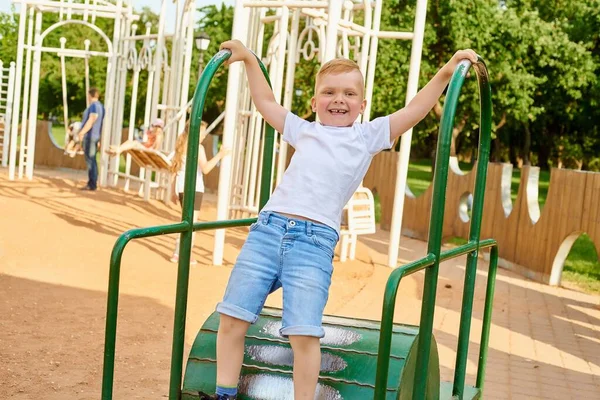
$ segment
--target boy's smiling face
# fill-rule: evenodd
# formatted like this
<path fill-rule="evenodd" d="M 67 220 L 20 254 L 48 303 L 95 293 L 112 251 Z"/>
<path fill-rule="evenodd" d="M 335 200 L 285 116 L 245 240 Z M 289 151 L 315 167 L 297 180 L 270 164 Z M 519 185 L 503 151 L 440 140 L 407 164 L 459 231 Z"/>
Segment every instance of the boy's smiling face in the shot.
<path fill-rule="evenodd" d="M 364 97 L 363 78 L 361 73 L 357 70 L 333 74 L 327 74 L 318 78 L 314 96 L 311 100 L 312 112 L 316 112 L 320 122 L 326 126 L 333 126 L 342 127 L 351 126 L 365 109 L 366 103 Z"/>

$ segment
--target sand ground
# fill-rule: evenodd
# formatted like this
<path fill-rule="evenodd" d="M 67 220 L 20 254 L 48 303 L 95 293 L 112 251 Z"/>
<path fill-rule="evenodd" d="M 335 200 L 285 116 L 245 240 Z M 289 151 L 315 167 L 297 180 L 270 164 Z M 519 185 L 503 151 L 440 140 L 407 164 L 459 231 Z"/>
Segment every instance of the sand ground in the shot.
<path fill-rule="evenodd" d="M 34 180 L 8 181 L 6 170 L 0 170 L 0 398 L 20 399 L 96 399 L 100 397 L 109 257 L 116 238 L 127 229 L 171 223 L 180 219 L 180 209 L 157 201 L 145 202 L 135 194 L 104 188 L 94 193 L 77 191 L 85 173 L 37 169 Z M 600 399 L 600 298 L 561 288 L 553 288 L 526 280 L 506 270 L 499 270 L 491 337 L 485 399 Z M 168 262 L 176 239 L 171 235 L 133 241 L 127 247 L 122 262 L 114 399 L 158 399 L 167 398 L 176 275 L 176 265 Z M 379 232 L 360 240 L 356 261 L 341 263 L 336 258 L 332 288 L 326 314 L 375 319 L 380 319 L 383 288 L 391 270 L 385 266 L 388 232 Z M 186 335 L 186 354 L 202 324 L 221 297 L 234 262 L 248 231 L 240 228 L 227 232 L 224 266 L 212 266 L 213 233 L 198 233 L 193 255 L 200 263 L 191 269 Z M 440 270 L 435 326 L 444 379 L 452 379 L 465 259 L 460 258 Z M 403 322 L 418 323 L 422 275 L 417 274 L 404 280 L 398 298 L 395 320 Z M 467 381 L 474 382 L 486 273 L 482 261 L 477 284 Z M 425 243 L 403 238 L 399 263 L 413 260 L 425 254 Z M 214 221 L 216 197 L 206 194 L 201 219 Z M 273 294 L 267 305 L 281 306 L 281 294 Z"/>

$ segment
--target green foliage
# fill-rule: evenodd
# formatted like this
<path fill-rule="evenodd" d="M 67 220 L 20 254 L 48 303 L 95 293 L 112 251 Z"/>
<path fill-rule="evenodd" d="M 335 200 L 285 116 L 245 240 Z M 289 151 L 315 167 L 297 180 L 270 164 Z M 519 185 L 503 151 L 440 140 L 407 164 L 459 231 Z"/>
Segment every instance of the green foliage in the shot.
<path fill-rule="evenodd" d="M 14 13 L 0 13 L 0 34 L 2 38 L 0 40 L 0 60 L 5 64 L 4 67 L 8 67 L 9 63 L 16 61 L 16 48 L 18 40 L 18 21 L 19 15 Z"/>
<path fill-rule="evenodd" d="M 203 55 L 203 63 L 205 66 L 212 56 L 218 52 L 221 43 L 230 39 L 233 26 L 233 8 L 222 3 L 219 7 L 215 5 L 203 6 L 198 9 L 200 16 L 198 28 L 210 36 L 211 41 L 208 49 Z M 220 68 L 217 72 L 215 77 L 212 81 L 207 94 L 207 99 L 203 115 L 203 119 L 207 121 L 211 121 L 215 119 L 224 111 L 227 86 L 228 68 Z M 198 72 L 192 71 L 190 82 L 191 82 L 190 94 L 194 92 L 196 84 L 199 78 Z M 195 61 L 199 62 L 198 57 Z"/>
<path fill-rule="evenodd" d="M 374 193 L 374 197 L 375 215 L 375 219 L 376 223 L 380 223 L 381 219 L 381 212 L 382 214 L 380 198 L 378 193 Z"/>
<path fill-rule="evenodd" d="M 598 107 L 600 98 L 600 18 L 600 8 L 597 0 L 585 0 L 548 2 L 537 0 L 512 0 L 507 3 L 518 12 L 531 9 L 538 11 L 540 18 L 552 24 L 555 30 L 567 36 L 570 44 L 565 46 L 565 39 L 560 43 L 551 43 L 557 56 L 549 61 L 539 73 L 548 75 L 548 81 L 539 91 L 538 101 L 546 103 L 545 112 L 532 127 L 532 135 L 535 140 L 533 150 L 538 152 L 540 157 L 539 162 L 540 166 L 556 165 L 563 153 L 557 149 L 566 142 L 580 146 L 583 153 L 579 155 L 578 165 L 587 168 L 600 149 L 600 133 L 597 121 L 600 120 L 600 111 Z"/>
<path fill-rule="evenodd" d="M 506 8 L 499 7 L 498 2 L 485 0 L 461 1 L 454 0 L 442 2 L 429 2 L 420 85 L 426 83 L 457 49 L 473 48 L 485 59 L 489 69 L 494 98 L 494 117 L 493 134 L 496 139 L 494 159 L 515 162 L 517 156 L 524 157 L 525 127 L 530 128 L 532 150 L 539 153 L 543 166 L 547 166 L 551 148 L 558 146 L 559 130 L 550 128 L 558 126 L 585 149 L 599 145 L 595 140 L 583 147 L 585 137 L 598 137 L 597 128 L 579 130 L 582 118 L 590 119 L 585 115 L 581 116 L 582 103 L 590 103 L 589 91 L 596 80 L 598 64 L 583 33 L 578 40 L 573 40 L 565 26 L 532 7 L 519 7 L 509 1 Z M 373 103 L 379 112 L 385 114 L 402 105 L 404 95 L 409 55 L 407 46 L 398 42 L 383 41 L 378 53 L 379 64 L 377 90 Z M 456 126 L 464 126 L 456 139 L 457 153 L 468 158 L 476 144 L 478 125 L 478 103 L 476 86 L 473 81 L 463 89 L 457 114 Z M 382 19 L 383 29 L 411 30 L 415 4 L 411 1 L 390 1 L 386 2 Z M 438 127 L 436 118 L 428 118 L 415 128 L 413 139 L 413 145 L 418 156 L 429 156 L 435 144 L 434 137 Z M 584 157 L 590 153 L 583 150 Z"/>

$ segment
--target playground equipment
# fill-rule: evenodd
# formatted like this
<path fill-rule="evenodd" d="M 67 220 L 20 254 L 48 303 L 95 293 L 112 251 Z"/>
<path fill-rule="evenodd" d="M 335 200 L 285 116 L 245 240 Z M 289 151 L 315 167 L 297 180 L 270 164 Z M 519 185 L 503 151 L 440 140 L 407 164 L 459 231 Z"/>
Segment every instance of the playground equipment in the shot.
<path fill-rule="evenodd" d="M 392 271 L 386 285 L 381 322 L 332 317 L 324 318 L 326 335 L 322 342 L 323 363 L 318 388 L 318 399 L 476 399 L 482 397 L 498 254 L 494 239 L 479 240 L 491 135 L 491 91 L 486 67 L 481 59 L 473 68 L 478 76 L 481 105 L 479 159 L 468 243 L 448 251 L 441 252 L 442 229 L 452 127 L 461 88 L 471 64 L 467 61 L 461 62 L 452 76 L 446 98 L 438 142 L 427 256 Z M 118 296 L 121 256 L 127 243 L 133 239 L 172 233 L 181 233 L 169 395 L 169 400 L 197 398 L 198 391 L 211 392 L 216 386 L 215 343 L 219 316 L 215 313 L 207 320 L 197 337 L 190 354 L 182 387 L 183 355 L 192 231 L 246 226 L 256 222 L 256 218 L 200 223 L 193 223 L 193 207 L 197 162 L 200 121 L 209 84 L 217 69 L 231 54 L 225 50 L 216 54 L 208 64 L 196 88 L 192 110 L 190 136 L 188 143 L 182 221 L 174 224 L 129 230 L 120 236 L 112 250 L 108 294 L 102 400 L 112 400 Z M 240 386 L 240 398 L 256 400 L 286 399 L 291 386 L 291 349 L 287 340 L 278 336 L 279 311 L 264 309 L 257 323 L 249 331 L 246 338 L 246 351 Z M 439 363 L 436 344 L 432 332 L 439 266 L 441 262 L 465 254 L 467 259 L 454 379 L 452 383 L 440 382 Z M 491 249 L 477 376 L 475 386 L 465 386 L 465 377 L 478 255 L 485 248 Z M 426 270 L 420 322 L 419 326 L 393 324 L 396 295 L 401 278 L 421 270 Z M 268 125 L 262 139 L 264 159 L 261 179 L 260 208 L 266 203 L 271 190 L 274 131 Z"/>
<path fill-rule="evenodd" d="M 169 192 L 170 178 L 170 174 L 168 171 L 172 162 L 164 154 L 158 151 L 150 149 L 133 149 L 125 150 L 123 153 L 128 155 L 138 165 L 146 170 L 143 179 L 129 176 L 127 180 L 139 180 L 142 184 L 140 190 L 143 194 L 145 200 L 150 200 L 150 192 L 152 188 L 156 188 L 158 192 L 163 191 L 162 197 L 166 197 L 164 193 Z M 156 182 L 152 182 L 152 171 L 157 174 Z M 158 198 L 161 193 L 157 193 Z"/>
<path fill-rule="evenodd" d="M 63 100 L 63 123 L 66 131 L 70 121 L 69 115 L 67 81 L 67 76 L 65 55 L 65 51 L 67 39 L 61 36 L 60 40 L 61 52 L 59 53 L 61 68 L 62 102 Z M 79 56 L 84 59 L 85 71 L 85 93 L 87 94 L 90 88 L 89 71 L 89 67 L 90 47 L 91 41 L 87 38 L 84 42 L 84 48 L 85 46 L 84 54 Z M 86 94 L 86 107 L 89 107 L 89 99 Z M 68 132 L 65 132 L 65 143 L 67 143 Z"/>
<path fill-rule="evenodd" d="M 264 62 L 271 78 L 275 99 L 289 110 L 295 97 L 306 96 L 306 88 L 299 90 L 295 77 L 297 64 L 317 61 L 322 64 L 338 56 L 355 60 L 365 78 L 365 97 L 368 101 L 361 121 L 368 121 L 370 117 L 379 42 L 394 40 L 410 41 L 411 52 L 406 97 L 407 104 L 417 93 L 428 0 L 416 0 L 414 7 L 414 26 L 403 31 L 382 29 L 382 15 L 388 2 L 381 0 L 309 0 L 247 1 L 237 0 L 235 4 L 231 38 L 240 40 Z M 261 119 L 251 101 L 248 87 L 240 66 L 233 64 L 229 69 L 223 135 L 223 144 L 232 149 L 232 157 L 223 160 L 220 168 L 217 219 L 236 219 L 256 215 L 259 209 L 260 195 L 260 160 L 264 158 L 260 146 L 262 131 Z M 390 237 L 391 267 L 397 263 L 406 178 L 412 133 L 410 129 L 401 137 L 394 209 L 394 222 Z M 279 183 L 287 162 L 287 143 L 278 135 L 278 150 L 275 156 L 275 184 Z M 215 234 L 213 260 L 214 265 L 222 265 L 225 231 L 219 229 Z"/>
<path fill-rule="evenodd" d="M 14 100 L 14 114 L 9 129 L 12 145 L 9 152 L 9 179 L 33 178 L 36 140 L 35 122 L 37 111 L 41 53 L 56 53 L 61 60 L 64 122 L 68 120 L 68 109 L 65 64 L 67 58 L 80 57 L 86 65 L 91 57 L 101 56 L 107 59 L 106 83 L 101 98 L 106 110 L 100 153 L 99 185 L 115 186 L 124 178 L 124 189 L 128 191 L 130 182 L 146 182 L 154 176 L 153 187 L 162 187 L 165 178 L 162 173 L 151 173 L 142 168 L 137 176 L 133 176 L 130 155 L 126 154 L 125 171 L 119 170 L 119 157 L 109 157 L 105 152 L 108 147 L 133 138 L 135 126 L 142 120 L 145 127 L 159 115 L 166 122 L 163 148 L 168 154 L 173 148 L 177 134 L 183 130 L 188 103 L 188 93 L 194 31 L 195 0 L 161 0 L 160 20 L 156 31 L 147 23 L 144 31 L 135 24 L 139 20 L 130 3 L 123 0 L 11 0 L 20 7 Z M 301 96 L 293 85 L 297 62 L 315 60 L 323 63 L 339 55 L 356 60 L 366 79 L 367 106 L 362 118 L 369 120 L 379 40 L 410 40 L 412 44 L 406 98 L 407 103 L 417 92 L 427 4 L 427 0 L 416 0 L 414 26 L 406 31 L 386 31 L 381 28 L 384 0 L 268 0 L 247 1 L 237 0 L 235 4 L 232 38 L 241 40 L 264 60 L 272 77 L 275 98 L 290 109 L 294 96 Z M 260 160 L 264 159 L 260 146 L 262 126 L 256 111 L 251 103 L 247 87 L 243 85 L 239 65 L 230 67 L 222 144 L 233 149 L 232 156 L 220 162 L 217 219 L 243 218 L 257 214 L 260 200 Z M 412 129 L 402 136 L 399 156 L 393 223 L 390 240 L 390 267 L 397 261 Z M 48 34 L 70 24 L 84 25 L 102 38 L 102 50 L 94 49 L 94 44 L 81 43 L 79 49 L 69 48 L 72 44 L 63 40 L 53 48 L 48 45 Z M 277 184 L 285 168 L 287 144 L 279 138 L 278 155 L 274 157 Z M 216 230 L 212 263 L 220 265 L 223 259 L 225 230 Z M 165 32 L 168 2 L 176 5 L 174 35 Z M 111 39 L 95 23 L 97 18 L 104 18 L 113 26 Z M 139 99 L 140 81 L 142 74 L 148 75 L 145 99 Z M 59 21 L 46 28 L 42 17 L 49 14 L 56 14 Z M 138 100 L 146 102 L 143 115 L 136 115 Z M 344 235 L 354 248 L 357 235 Z M 103 86 L 86 78 L 86 86 Z M 130 87 L 131 103 L 124 103 Z M 129 127 L 128 133 L 121 133 L 124 125 Z"/>
<path fill-rule="evenodd" d="M 15 77 L 15 63 L 11 61 L 9 67 L 5 67 L 1 59 L 0 61 L 0 165 L 6 167 L 8 163 L 8 155 L 10 134 L 9 136 L 11 123 L 13 99 L 13 93 Z"/>
<path fill-rule="evenodd" d="M 65 62 L 67 58 L 78 58 L 82 60 L 86 70 L 86 90 L 90 85 L 102 88 L 102 82 L 89 82 L 89 57 L 106 57 L 106 80 L 101 98 L 106 110 L 104 123 L 100 164 L 100 185 L 116 185 L 119 178 L 130 180 L 146 181 L 144 171 L 140 170 L 140 178 L 131 176 L 131 157 L 127 155 L 125 172 L 119 172 L 119 158 L 109 158 L 105 151 L 111 145 L 119 145 L 122 141 L 124 121 L 128 121 L 127 139 L 132 139 L 137 122 L 142 119 L 144 126 L 159 116 L 166 121 L 164 150 L 171 150 L 175 142 L 176 134 L 182 130 L 185 123 L 184 117 L 188 104 L 189 71 L 192 57 L 195 5 L 194 0 L 176 0 L 175 34 L 166 34 L 167 7 L 172 1 L 162 0 L 160 18 L 157 29 L 153 29 L 152 24 L 146 23 L 144 32 L 139 32 L 136 23 L 141 17 L 134 12 L 133 2 L 121 0 L 88 0 L 77 2 L 70 0 L 12 0 L 13 4 L 20 5 L 14 92 L 10 96 L 13 100 L 12 120 L 5 132 L 10 132 L 9 179 L 25 177 L 32 180 L 34 169 L 38 96 L 42 53 L 56 53 L 60 59 L 62 78 L 63 121 L 66 125 L 68 118 L 68 109 Z M 84 39 L 78 48 L 70 48 L 71 44 L 61 37 L 60 46 L 52 47 L 48 40 L 49 35 L 71 25 L 85 26 L 89 33 L 100 38 L 100 49 L 93 49 L 94 44 Z M 144 72 L 148 77 L 145 99 L 138 99 L 140 77 Z M 145 102 L 145 109 L 142 116 L 136 114 L 138 100 Z M 49 26 L 44 25 L 44 17 L 49 15 L 57 21 Z M 101 28 L 112 25 L 112 38 L 108 36 Z M 131 88 L 131 103 L 125 104 L 126 91 Z M 17 150 L 17 139 L 20 134 L 21 140 Z"/>
<path fill-rule="evenodd" d="M 119 56 L 121 32 L 139 17 L 133 14 L 133 8 L 124 4 L 122 0 L 118 0 L 115 4 L 100 0 L 89 4 L 74 3 L 61 0 L 13 0 L 13 3 L 20 5 L 20 10 L 16 64 L 16 82 L 14 92 L 14 108 L 11 126 L 11 140 L 9 159 L 9 179 L 14 179 L 18 168 L 18 178 L 26 177 L 32 180 L 34 167 L 39 84 L 42 53 L 57 53 L 61 59 L 61 68 L 64 68 L 65 57 L 87 58 L 91 56 L 99 56 L 107 58 L 107 76 L 104 97 L 106 112 L 106 121 L 115 121 L 114 103 L 115 95 L 120 89 L 116 84 L 117 71 L 120 64 Z M 91 51 L 88 46 L 84 49 L 67 49 L 65 40 L 61 40 L 61 47 L 52 47 L 44 42 L 49 34 L 68 24 L 82 25 L 88 28 L 100 37 L 105 48 L 100 51 Z M 96 18 L 106 18 L 114 21 L 114 32 L 112 40 L 96 25 Z M 59 21 L 43 29 L 43 14 L 57 14 Z M 17 163 L 17 138 L 19 134 L 19 122 L 21 136 L 18 160 Z M 66 106 L 65 78 L 63 74 L 63 101 Z M 107 131 L 114 131 L 113 123 L 107 123 Z M 108 144 L 108 140 L 103 140 L 103 146 Z"/>

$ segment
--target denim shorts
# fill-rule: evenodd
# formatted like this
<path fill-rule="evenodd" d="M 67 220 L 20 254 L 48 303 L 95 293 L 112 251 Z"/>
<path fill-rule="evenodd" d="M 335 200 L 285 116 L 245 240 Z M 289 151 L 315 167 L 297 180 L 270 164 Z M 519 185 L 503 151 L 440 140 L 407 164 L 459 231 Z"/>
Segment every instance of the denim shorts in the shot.
<path fill-rule="evenodd" d="M 265 302 L 267 295 L 280 288 L 283 288 L 283 309 L 281 335 L 285 337 L 292 335 L 323 337 L 322 318 L 328 295 L 333 269 L 332 261 L 335 247 L 339 238 L 337 232 L 332 228 L 320 223 L 286 217 L 270 211 L 260 213 L 258 221 L 250 226 L 250 232 L 232 271 L 223 300 L 216 308 L 219 313 L 252 323 L 256 322 Z"/>

